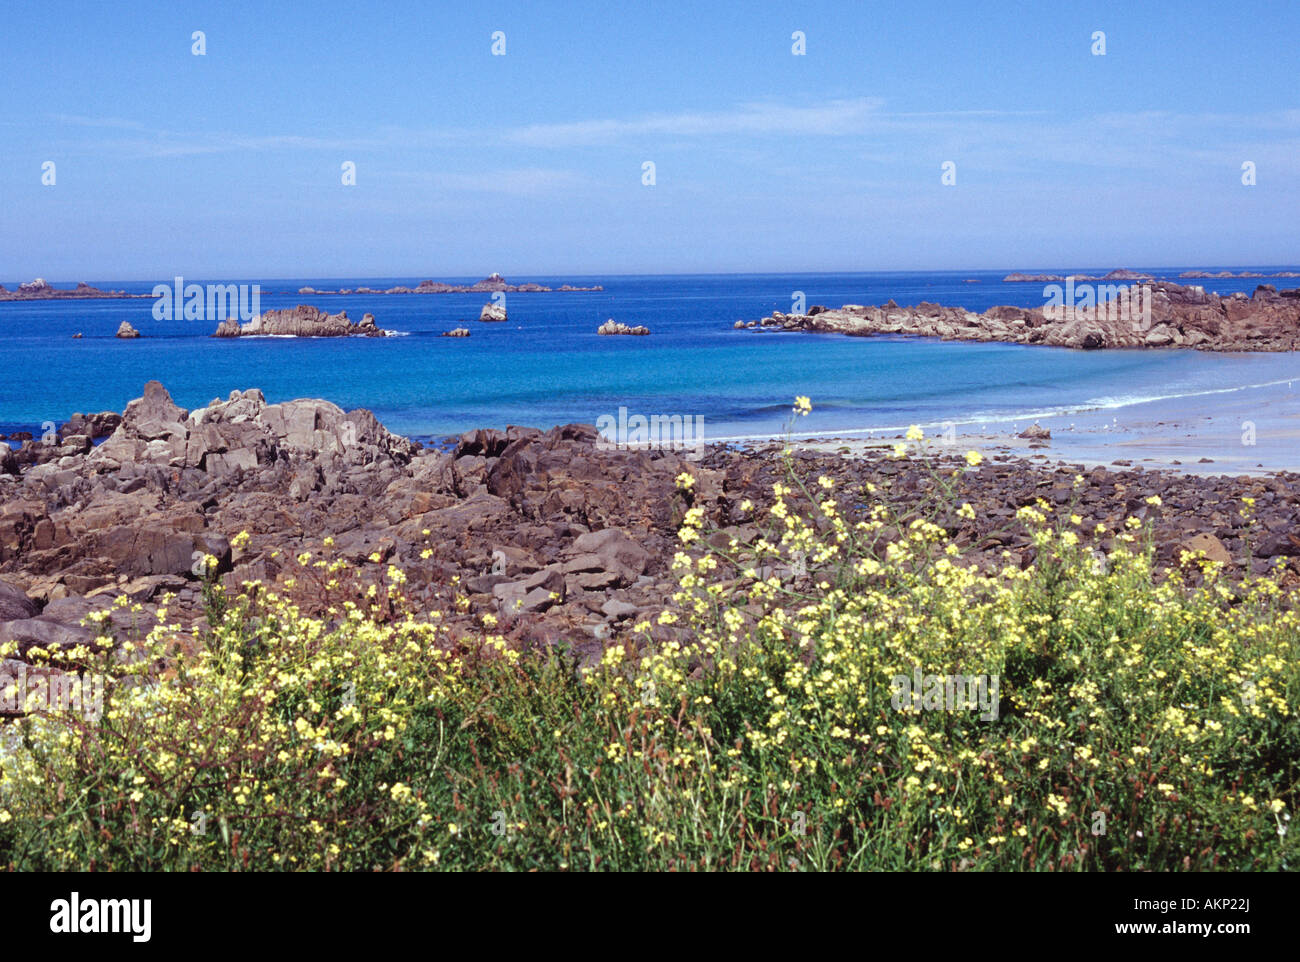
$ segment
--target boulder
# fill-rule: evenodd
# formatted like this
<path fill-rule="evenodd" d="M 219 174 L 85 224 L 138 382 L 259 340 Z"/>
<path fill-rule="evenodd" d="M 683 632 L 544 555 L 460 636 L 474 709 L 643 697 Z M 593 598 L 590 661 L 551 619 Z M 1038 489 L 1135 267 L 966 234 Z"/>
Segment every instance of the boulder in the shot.
<path fill-rule="evenodd" d="M 85 435 L 95 440 L 110 436 L 122 420 L 122 416 L 114 412 L 107 411 L 86 415 L 79 413 L 74 413 L 65 424 L 58 429 L 58 437 L 63 438 L 70 435 Z"/>
<path fill-rule="evenodd" d="M 612 599 L 601 604 L 601 610 L 609 619 L 620 620 L 632 617 L 639 610 L 637 606 L 621 600 Z"/>
<path fill-rule="evenodd" d="M 1206 533 L 1199 533 L 1179 543 L 1179 551 L 1196 552 L 1203 552 L 1206 560 L 1226 565 L 1232 564 L 1233 560 L 1231 555 L 1221 540 L 1212 534 Z"/>
<path fill-rule="evenodd" d="M 116 332 L 115 337 L 123 339 L 133 339 L 141 336 L 138 330 L 133 327 L 129 322 L 124 320 L 119 326 Z"/>
<path fill-rule="evenodd" d="M 606 528 L 579 536 L 572 544 L 570 551 L 575 556 L 593 556 L 598 559 L 603 570 L 613 573 L 621 584 L 629 584 L 646 571 L 651 559 L 649 552 L 636 540 L 619 528 Z"/>
<path fill-rule="evenodd" d="M 193 576 L 197 574 L 196 566 L 203 555 L 214 555 L 218 561 L 218 572 L 229 569 L 231 556 L 230 543 L 224 536 L 212 533 L 181 530 L 156 524 L 121 526 L 107 529 L 96 536 L 96 554 L 109 563 L 114 571 L 132 577 L 150 575 L 172 575 Z"/>
<path fill-rule="evenodd" d="M 33 618 L 40 613 L 39 605 L 28 597 L 25 592 L 5 581 L 0 580 L 0 622 Z"/>
<path fill-rule="evenodd" d="M 1278 532 L 1266 536 L 1262 538 L 1256 552 L 1259 557 L 1270 558 L 1281 556 L 1295 557 L 1300 555 L 1300 537 L 1286 532 Z"/>
<path fill-rule="evenodd" d="M 71 625 L 40 617 L 0 622 L 0 645 L 16 642 L 18 654 L 23 656 L 31 647 L 39 647 L 49 650 L 65 650 L 81 645 L 88 645 L 95 636 L 91 630 L 77 625 Z"/>

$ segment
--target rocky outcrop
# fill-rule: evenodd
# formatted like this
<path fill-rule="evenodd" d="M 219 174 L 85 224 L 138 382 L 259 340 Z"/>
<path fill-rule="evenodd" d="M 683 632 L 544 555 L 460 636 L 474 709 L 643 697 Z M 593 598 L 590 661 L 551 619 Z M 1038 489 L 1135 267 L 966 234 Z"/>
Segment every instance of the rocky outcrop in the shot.
<path fill-rule="evenodd" d="M 507 321 L 507 310 L 503 305 L 499 305 L 495 303 L 490 303 L 483 306 L 479 316 L 479 321 L 484 322 L 502 322 Z"/>
<path fill-rule="evenodd" d="M 651 334 L 647 327 L 641 325 L 631 326 L 609 319 L 600 325 L 596 332 L 600 335 L 627 335 L 642 336 Z"/>
<path fill-rule="evenodd" d="M 372 314 L 366 313 L 360 322 L 352 322 L 345 311 L 331 315 L 311 305 L 300 305 L 293 309 L 265 311 L 242 326 L 235 318 L 221 322 L 213 336 L 223 338 L 247 336 L 286 336 L 310 338 L 314 337 L 385 336 L 390 332 L 379 329 Z"/>
<path fill-rule="evenodd" d="M 619 452 L 612 458 L 597 447 L 595 428 L 573 425 L 544 432 L 532 429 L 482 430 L 465 435 L 451 451 L 421 453 L 417 445 L 388 433 L 367 411 L 344 412 L 329 402 L 309 399 L 268 405 L 258 390 L 243 391 L 190 412 L 179 406 L 156 381 L 124 413 L 112 436 L 97 448 L 25 470 L 18 479 L 0 483 L 0 569 L 37 604 L 58 604 L 80 617 L 99 597 L 126 594 L 150 611 L 167 591 L 178 595 L 169 609 L 187 625 L 200 616 L 202 593 L 195 562 L 210 554 L 231 589 L 247 579 L 272 581 L 292 575 L 291 561 L 301 550 L 331 554 L 365 566 L 375 556 L 402 565 L 423 593 L 458 576 L 473 599 L 472 612 L 492 611 L 513 627 L 552 641 L 571 631 L 593 643 L 592 626 L 614 625 L 658 602 L 658 577 L 667 573 L 678 509 L 673 507 L 674 479 L 686 470 L 700 474 L 699 490 L 717 492 L 720 477 L 669 453 Z M 13 620 L 27 621 L 36 613 L 15 595 Z M 254 536 L 250 545 L 235 547 L 231 539 L 245 529 Z M 553 620 L 523 626 L 515 618 L 553 615 Z M 55 629 L 23 627 L 25 639 Z"/>
<path fill-rule="evenodd" d="M 339 457 L 350 463 L 366 464 L 385 460 L 404 464 L 418 449 L 409 441 L 386 432 L 369 411 L 346 412 L 325 400 L 303 400 L 268 405 L 260 391 L 233 392 L 226 401 L 215 400 L 191 413 L 177 406 L 161 383 L 152 380 L 145 388 L 144 396 L 130 403 L 114 433 L 91 453 L 87 461 L 92 468 L 115 470 L 127 465 L 154 465 L 177 469 L 192 469 L 220 477 L 236 471 L 287 462 Z"/>
<path fill-rule="evenodd" d="M 1000 341 L 1088 349 L 1146 347 L 1179 347 L 1218 351 L 1288 351 L 1300 348 L 1300 299 L 1261 284 L 1250 298 L 1242 294 L 1220 297 L 1203 289 L 1163 281 L 1128 287 L 1114 286 L 1120 296 L 1095 307 L 1026 308 L 999 306 L 978 314 L 964 309 L 923 302 L 915 307 L 898 307 L 892 301 L 880 308 L 849 305 L 815 315 L 789 315 L 775 313 L 759 322 L 762 328 L 867 336 L 875 334 L 910 334 L 952 340 Z M 1124 307 L 1144 302 L 1150 307 L 1144 312 Z"/>
<path fill-rule="evenodd" d="M 128 322 L 124 320 L 119 326 L 114 336 L 121 339 L 132 339 L 141 337 L 140 332 L 136 329 Z"/>
<path fill-rule="evenodd" d="M 472 334 L 469 329 L 464 327 L 458 327 L 446 332 L 444 332 L 439 336 L 446 337 L 468 337 Z"/>

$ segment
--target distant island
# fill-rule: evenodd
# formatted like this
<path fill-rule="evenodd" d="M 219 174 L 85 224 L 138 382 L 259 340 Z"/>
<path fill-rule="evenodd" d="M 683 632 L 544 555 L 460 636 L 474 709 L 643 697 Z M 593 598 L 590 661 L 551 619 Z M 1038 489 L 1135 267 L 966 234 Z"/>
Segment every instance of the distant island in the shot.
<path fill-rule="evenodd" d="M 322 290 L 311 287 L 300 288 L 296 293 L 306 295 L 365 294 L 420 294 L 522 292 L 602 292 L 604 287 L 599 285 L 587 287 L 564 284 L 554 288 L 534 283 L 510 284 L 498 273 L 494 272 L 486 278 L 471 285 L 454 285 L 425 279 L 417 287 L 397 286 L 383 290 L 363 286 L 354 289 Z"/>
<path fill-rule="evenodd" d="M 1300 271 L 1287 271 L 1268 274 L 1244 271 L 1239 273 L 1234 273 L 1230 271 L 1211 272 L 1195 270 L 1181 273 L 1179 278 L 1206 278 L 1211 279 L 1236 278 L 1261 278 L 1265 277 L 1288 278 L 1300 278 Z"/>
<path fill-rule="evenodd" d="M 42 278 L 37 278 L 32 281 L 19 284 L 15 291 L 10 291 L 0 283 L 0 301 L 16 301 L 62 299 L 96 299 L 144 298 L 154 296 L 150 294 L 130 294 L 123 291 L 105 291 L 82 282 L 72 289 L 56 289 Z"/>
<path fill-rule="evenodd" d="M 1055 274 L 1034 274 L 1019 272 L 1014 272 L 1005 276 L 1002 281 L 1009 283 L 1042 283 L 1063 282 L 1070 278 L 1080 282 L 1103 281 L 1151 281 L 1156 279 L 1154 275 L 1125 269 L 1117 269 L 1103 276 L 1096 276 L 1084 274 L 1061 275 Z M 1192 270 L 1179 273 L 1179 278 L 1225 279 L 1230 278 L 1300 278 L 1300 271 L 1284 271 L 1269 274 L 1245 271 L 1238 273 L 1228 271 L 1212 272 L 1201 270 Z"/>
<path fill-rule="evenodd" d="M 1072 274 L 1067 276 L 1077 281 L 1132 281 L 1155 280 L 1152 275 L 1125 269 L 1116 269 L 1103 276 L 1098 276 L 1083 274 Z M 1062 282 L 1068 279 L 1066 275 L 1046 274 L 1030 274 L 1018 272 L 1014 272 L 1004 277 L 1002 281 L 1010 283 L 1025 282 L 1039 283 Z"/>
<path fill-rule="evenodd" d="M 557 289 L 534 283 L 510 284 L 498 273 L 494 273 L 471 285 L 454 285 L 425 279 L 417 287 L 398 286 L 386 289 L 377 289 L 364 286 L 353 289 L 319 290 L 312 287 L 301 287 L 296 293 L 305 295 L 390 294 L 417 294 L 523 292 L 603 292 L 603 285 L 586 287 L 562 284 Z M 153 293 L 132 294 L 122 291 L 106 291 L 81 282 L 72 289 L 57 289 L 41 277 L 19 285 L 13 292 L 0 283 L 0 301 L 15 301 L 69 299 L 104 299 L 153 298 Z"/>

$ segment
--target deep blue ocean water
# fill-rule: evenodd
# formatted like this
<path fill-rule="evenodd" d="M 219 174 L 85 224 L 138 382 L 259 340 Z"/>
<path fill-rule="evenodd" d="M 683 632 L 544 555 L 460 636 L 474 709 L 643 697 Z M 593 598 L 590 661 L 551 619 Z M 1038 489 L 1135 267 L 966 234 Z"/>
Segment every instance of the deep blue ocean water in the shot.
<path fill-rule="evenodd" d="M 1001 272 L 555 277 L 506 277 L 512 282 L 602 284 L 603 293 L 508 293 L 509 322 L 492 324 L 476 321 L 487 294 L 299 296 L 298 287 L 415 286 L 422 278 L 332 278 L 261 280 L 263 310 L 308 303 L 358 319 L 368 311 L 398 338 L 213 340 L 214 321 L 155 321 L 152 299 L 0 302 L 0 434 L 24 429 L 39 435 L 43 421 L 63 422 L 74 411 L 122 410 L 150 378 L 164 382 L 179 405 L 192 409 L 240 388 L 260 387 L 270 401 L 322 396 L 346 408 L 368 407 L 393 431 L 423 438 L 441 437 L 477 427 L 593 422 L 626 406 L 630 414 L 703 416 L 707 439 L 780 435 L 796 394 L 811 396 L 816 410 L 799 424 L 799 433 L 893 429 L 913 423 L 1000 421 L 1045 412 L 1117 407 L 1145 399 L 1188 396 L 1300 378 L 1300 360 L 1291 354 L 1231 355 L 1189 351 L 1079 351 L 1014 345 L 733 331 L 732 323 L 791 309 L 793 291 L 803 291 L 809 306 L 931 301 L 981 310 L 999 304 L 1042 306 L 1042 284 L 1003 283 Z M 1296 279 L 1193 280 L 1221 293 L 1253 290 L 1257 282 L 1296 287 Z M 607 318 L 651 328 L 650 337 L 600 337 L 595 328 Z M 97 287 L 148 293 L 155 282 L 87 281 Z M 124 319 L 143 333 L 139 341 L 116 340 L 113 334 Z M 470 338 L 438 337 L 463 321 L 473 331 Z M 1158 276 L 1175 277 L 1184 267 L 1151 269 Z M 436 278 L 471 284 L 479 278 Z M 1288 268 L 1232 267 L 1269 272 Z"/>

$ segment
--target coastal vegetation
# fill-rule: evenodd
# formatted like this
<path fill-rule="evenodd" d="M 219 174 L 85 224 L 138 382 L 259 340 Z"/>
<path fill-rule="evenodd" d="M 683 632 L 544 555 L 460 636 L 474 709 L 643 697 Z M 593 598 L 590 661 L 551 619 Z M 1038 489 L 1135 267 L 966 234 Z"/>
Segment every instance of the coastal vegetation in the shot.
<path fill-rule="evenodd" d="M 159 607 L 153 624 L 124 639 L 108 611 L 95 616 L 96 638 L 73 649 L 25 649 L 23 658 L 107 677 L 103 714 L 36 713 L 7 723 L 0 763 L 0 863 L 18 870 L 590 870 L 1262 870 L 1294 867 L 1296 838 L 1288 833 L 1300 767 L 1300 619 L 1279 579 L 1184 552 L 1176 566 L 1158 567 L 1148 523 L 1131 515 L 1099 553 L 1071 499 L 1022 505 L 1015 516 L 1032 534 L 1032 551 L 991 560 L 953 536 L 946 518 L 974 515 L 960 485 L 982 460 L 974 451 L 958 464 L 929 459 L 922 433 L 914 427 L 893 458 L 926 466 L 929 496 L 900 502 L 886 483 L 855 486 L 805 470 L 792 452 L 766 495 L 738 506 L 759 535 L 744 543 L 713 526 L 699 502 L 696 474 L 682 471 L 672 498 L 679 543 L 672 562 L 676 590 L 594 659 L 564 645 L 520 646 L 489 611 L 467 624 L 468 591 L 456 576 L 413 600 L 406 571 L 377 554 L 357 564 L 323 548 L 298 554 L 276 581 L 227 586 L 216 575 L 217 558 L 204 559 L 206 621 L 186 631 Z M 898 680 L 915 674 L 996 678 L 1000 707 L 993 716 L 946 702 L 899 700 Z M 1249 540 L 1254 503 L 1234 505 Z"/>

